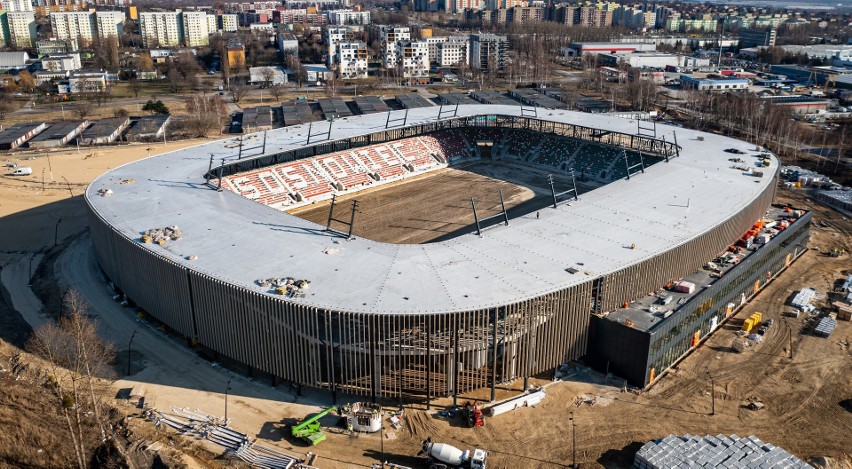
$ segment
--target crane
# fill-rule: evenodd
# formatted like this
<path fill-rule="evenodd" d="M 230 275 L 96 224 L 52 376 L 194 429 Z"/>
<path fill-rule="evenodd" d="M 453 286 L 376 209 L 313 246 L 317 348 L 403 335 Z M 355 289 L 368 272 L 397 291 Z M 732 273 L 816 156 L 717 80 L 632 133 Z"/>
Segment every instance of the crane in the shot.
<path fill-rule="evenodd" d="M 321 418 L 332 412 L 337 412 L 337 406 L 332 406 L 311 417 L 307 418 L 295 425 L 291 427 L 291 434 L 295 437 L 300 439 L 314 446 L 326 439 L 326 434 L 321 429 L 319 421 Z"/>

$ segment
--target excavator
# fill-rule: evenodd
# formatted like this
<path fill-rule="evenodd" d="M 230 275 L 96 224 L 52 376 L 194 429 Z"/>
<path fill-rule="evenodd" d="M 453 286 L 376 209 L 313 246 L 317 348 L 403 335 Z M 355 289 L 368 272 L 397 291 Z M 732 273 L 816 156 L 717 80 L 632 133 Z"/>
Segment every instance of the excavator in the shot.
<path fill-rule="evenodd" d="M 311 417 L 307 418 L 295 425 L 291 426 L 291 435 L 302 440 L 313 446 L 318 444 L 327 438 L 326 434 L 321 429 L 319 421 L 322 417 L 338 410 L 336 406 L 332 406 Z"/>

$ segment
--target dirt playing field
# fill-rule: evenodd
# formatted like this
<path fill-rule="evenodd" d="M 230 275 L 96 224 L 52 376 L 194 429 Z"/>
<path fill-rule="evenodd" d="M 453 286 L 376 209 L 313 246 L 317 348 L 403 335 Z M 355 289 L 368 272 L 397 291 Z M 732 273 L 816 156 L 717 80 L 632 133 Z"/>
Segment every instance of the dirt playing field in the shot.
<path fill-rule="evenodd" d="M 351 199 L 359 201 L 354 230 L 355 235 L 377 241 L 404 244 L 424 243 L 440 239 L 474 225 L 474 220 L 470 198 L 475 197 L 480 220 L 501 212 L 498 190 L 502 189 L 506 208 L 511 209 L 537 197 L 543 197 L 542 204 L 546 204 L 550 194 L 546 173 L 509 163 L 483 162 L 440 170 L 391 185 L 363 191 L 338 199 L 334 215 L 336 219 L 348 220 L 351 212 Z M 328 217 L 329 201 L 290 212 L 305 219 L 325 225 Z M 345 230 L 347 226 L 333 223 L 334 229 Z M 567 181 L 558 181 L 567 187 Z"/>

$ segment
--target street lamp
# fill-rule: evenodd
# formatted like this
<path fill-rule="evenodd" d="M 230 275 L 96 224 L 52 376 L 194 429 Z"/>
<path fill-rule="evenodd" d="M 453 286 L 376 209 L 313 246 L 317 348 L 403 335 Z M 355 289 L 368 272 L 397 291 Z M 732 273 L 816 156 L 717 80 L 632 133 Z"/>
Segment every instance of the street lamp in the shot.
<path fill-rule="evenodd" d="M 573 412 L 569 412 L 569 421 L 571 422 L 572 428 L 572 469 L 576 469 L 576 423 L 573 416 Z"/>
<path fill-rule="evenodd" d="M 231 382 L 232 378 L 230 376 L 229 378 L 226 386 L 225 395 L 225 406 L 224 421 L 224 425 L 222 425 L 227 427 L 228 423 L 227 413 L 228 407 L 228 394 L 231 388 Z"/>
<path fill-rule="evenodd" d="M 32 253 L 30 259 L 29 258 L 28 277 L 28 287 L 32 286 L 32 264 L 35 254 L 36 253 Z"/>
<path fill-rule="evenodd" d="M 57 246 L 58 244 L 58 230 L 60 223 L 64 220 L 61 218 L 59 218 L 56 223 L 55 225 L 55 229 L 54 246 Z"/>
<path fill-rule="evenodd" d="M 715 388 L 713 376 L 709 370 L 707 370 L 707 373 L 710 380 L 711 386 L 711 416 L 715 415 Z"/>
<path fill-rule="evenodd" d="M 135 336 L 138 331 L 135 328 L 128 343 L 128 351 L 127 372 L 128 377 L 131 373 L 131 349 L 133 340 Z"/>

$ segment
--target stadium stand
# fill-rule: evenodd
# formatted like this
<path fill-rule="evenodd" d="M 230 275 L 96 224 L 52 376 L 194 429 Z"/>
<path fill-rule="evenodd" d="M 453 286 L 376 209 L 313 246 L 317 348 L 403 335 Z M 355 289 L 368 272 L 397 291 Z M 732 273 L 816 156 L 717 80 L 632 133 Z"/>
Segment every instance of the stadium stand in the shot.
<path fill-rule="evenodd" d="M 402 178 L 408 173 L 421 173 L 445 166 L 447 148 L 463 148 L 465 144 L 462 134 L 456 133 L 456 137 L 444 141 L 431 138 L 414 137 L 387 144 L 379 144 L 286 163 L 230 176 L 223 178 L 223 187 L 265 205 L 281 208 L 322 200 L 336 193 L 343 193 L 381 182 L 390 182 Z"/>
<path fill-rule="evenodd" d="M 465 136 L 462 132 L 454 130 L 446 130 L 426 135 L 419 137 L 421 142 L 436 154 L 443 156 L 448 160 L 465 159 L 471 157 L 470 144 L 466 141 Z"/>
<path fill-rule="evenodd" d="M 528 161 L 533 158 L 538 154 L 537 149 L 541 142 L 541 138 L 530 132 L 524 131 L 516 131 L 507 133 L 502 143 L 503 155 L 510 158 L 518 159 L 524 161 Z"/>
<path fill-rule="evenodd" d="M 570 162 L 573 156 L 583 145 L 582 141 L 572 139 L 556 137 L 547 137 L 542 142 L 535 157 L 529 161 L 536 164 L 551 167 L 558 170 L 567 170 L 571 168 Z"/>
<path fill-rule="evenodd" d="M 622 158 L 622 150 L 618 148 L 609 146 L 592 144 L 586 144 L 575 155 L 572 161 L 572 168 L 582 177 L 586 177 L 603 181 L 607 180 L 607 170 L 615 158 Z"/>

